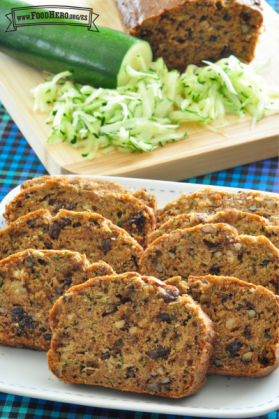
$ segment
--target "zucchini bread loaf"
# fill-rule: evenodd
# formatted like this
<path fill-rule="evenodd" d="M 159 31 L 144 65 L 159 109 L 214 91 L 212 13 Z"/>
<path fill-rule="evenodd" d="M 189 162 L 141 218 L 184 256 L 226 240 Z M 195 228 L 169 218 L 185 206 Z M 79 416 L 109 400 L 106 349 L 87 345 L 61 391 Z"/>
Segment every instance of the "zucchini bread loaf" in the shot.
<path fill-rule="evenodd" d="M 257 44 L 263 22 L 263 15 L 259 0 L 248 0 L 244 2 L 240 0 L 156 0 L 152 1 L 144 0 L 115 0 L 121 15 L 124 26 L 128 33 L 149 42 L 153 51 L 154 59 L 162 56 L 169 70 L 177 69 L 181 72 L 185 71 L 187 65 L 191 64 L 202 65 L 202 60 L 214 61 L 234 55 L 247 64 L 252 61 L 254 57 L 255 48 Z"/>
<path fill-rule="evenodd" d="M 71 288 L 63 297 L 58 300 L 51 311 L 50 321 L 53 333 L 48 359 L 49 368 L 58 378 L 66 382 L 98 385 L 142 393 L 147 393 L 177 398 L 194 394 L 203 386 L 212 350 L 213 334 L 212 323 L 195 302 L 187 295 L 180 296 L 177 288 L 163 283 L 154 278 L 142 277 L 136 273 L 126 273 L 118 276 L 113 275 L 89 280 L 85 284 Z"/>
<path fill-rule="evenodd" d="M 80 254 L 66 251 L 39 250 L 27 250 L 0 261 L 0 345 L 38 350 L 46 350 L 50 347 L 51 333 L 49 322 L 49 312 L 56 300 L 69 288 L 73 285 L 80 284 L 96 276 L 110 275 L 114 272 L 107 264 L 103 263 L 90 264 L 86 258 Z"/>
<path fill-rule="evenodd" d="M 246 192 L 240 191 L 237 193 L 233 193 L 222 191 L 218 191 L 207 187 L 206 189 L 200 190 L 189 195 L 182 194 L 181 197 L 168 203 L 164 209 L 157 211 L 157 228 L 170 219 L 175 217 L 180 214 L 197 213 L 204 213 L 213 214 L 228 209 L 233 209 L 254 214 L 268 219 L 274 225 L 279 225 L 279 198 L 271 195 L 264 195 L 258 192 Z"/>
<path fill-rule="evenodd" d="M 118 273 L 138 271 L 138 262 L 143 250 L 139 244 L 124 230 L 116 226 L 110 221 L 97 214 L 88 212 L 78 213 L 64 210 L 60 210 L 56 216 L 52 217 L 48 210 L 39 210 L 20 218 L 9 226 L 7 229 L 0 231 L 0 260 L 11 254 L 31 248 L 36 249 L 45 249 L 78 251 L 79 253 L 84 254 L 91 263 L 102 261 L 106 262 Z"/>
<path fill-rule="evenodd" d="M 155 194 L 149 192 L 144 189 L 139 189 L 135 191 L 129 190 L 118 184 L 116 182 L 102 179 L 96 179 L 76 177 L 70 178 L 67 176 L 62 176 L 58 178 L 54 176 L 43 176 L 35 178 L 26 181 L 21 184 L 21 191 L 29 188 L 35 186 L 42 184 L 49 180 L 54 180 L 70 184 L 77 186 L 80 190 L 105 190 L 117 193 L 127 194 L 131 194 L 136 198 L 140 200 L 146 205 L 150 207 L 156 212 L 157 206 L 157 199 Z"/>
<path fill-rule="evenodd" d="M 276 293 L 279 293 L 279 250 L 266 238 L 262 236 L 257 237 L 242 235 L 238 236 L 236 229 L 226 224 L 206 224 L 187 229 L 174 231 L 159 238 L 146 248 L 140 260 L 139 269 L 142 275 L 154 275 L 163 280 L 179 275 L 186 281 L 190 275 L 203 275 L 231 276 L 256 285 L 261 285 Z"/>
<path fill-rule="evenodd" d="M 24 190 L 6 205 L 6 212 L 4 216 L 9 224 L 22 216 L 40 209 L 48 209 L 52 215 L 57 214 L 60 209 L 65 209 L 75 211 L 91 211 L 97 213 L 110 220 L 113 224 L 117 225 L 125 230 L 140 243 L 144 243 L 147 236 L 154 229 L 155 223 L 155 219 L 153 210 L 131 195 L 114 193 L 113 192 L 98 190 L 81 190 L 74 185 L 67 184 L 56 180 L 49 180 L 42 184 Z"/>
<path fill-rule="evenodd" d="M 270 374 L 279 366 L 279 297 L 262 287 L 249 284 L 234 278 L 210 276 L 202 277 L 190 277 L 188 282 L 189 292 L 195 301 L 199 303 L 202 309 L 212 320 L 216 334 L 214 349 L 208 373 L 235 376 L 260 377 Z"/>
<path fill-rule="evenodd" d="M 277 226 L 270 223 L 266 218 L 258 216 L 254 214 L 229 209 L 212 215 L 204 213 L 198 213 L 182 214 L 170 219 L 159 227 L 159 228 L 149 235 L 148 240 L 148 244 L 152 243 L 156 239 L 175 230 L 190 228 L 200 224 L 207 224 L 226 223 L 236 228 L 239 235 L 242 234 L 256 236 L 262 235 L 268 238 L 275 247 L 279 248 L 279 225 Z"/>

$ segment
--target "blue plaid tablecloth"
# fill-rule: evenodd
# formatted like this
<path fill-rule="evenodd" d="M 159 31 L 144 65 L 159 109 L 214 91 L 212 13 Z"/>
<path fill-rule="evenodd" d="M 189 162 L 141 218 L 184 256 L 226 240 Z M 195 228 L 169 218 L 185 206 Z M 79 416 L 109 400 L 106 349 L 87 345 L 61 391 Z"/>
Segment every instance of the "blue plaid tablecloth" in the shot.
<path fill-rule="evenodd" d="M 0 419 L 52 419 L 56 418 L 73 419 L 180 419 L 172 415 L 154 414 L 88 407 L 23 397 L 0 393 Z M 48 173 L 0 102 L 0 201 L 13 188 L 27 179 Z M 186 180 L 185 182 L 224 186 L 247 188 L 279 193 L 279 162 L 278 158 L 266 160 Z M 260 417 L 279 419 L 279 410 Z M 279 0 L 269 0 L 269 4 L 279 13 Z M 185 416 L 184 419 L 192 419 Z M 260 419 L 259 416 L 252 419 Z"/>

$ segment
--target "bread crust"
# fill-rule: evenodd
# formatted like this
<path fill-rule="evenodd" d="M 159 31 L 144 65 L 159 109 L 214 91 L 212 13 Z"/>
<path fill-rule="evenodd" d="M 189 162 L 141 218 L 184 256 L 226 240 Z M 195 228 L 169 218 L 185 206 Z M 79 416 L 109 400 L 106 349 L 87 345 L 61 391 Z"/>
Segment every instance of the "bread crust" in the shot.
<path fill-rule="evenodd" d="M 70 178 L 67 176 L 62 176 L 58 178 L 55 176 L 43 176 L 35 178 L 26 181 L 21 184 L 21 189 L 22 191 L 34 186 L 42 184 L 50 180 L 54 180 L 58 181 L 62 183 L 71 184 L 76 186 L 80 189 L 91 190 L 91 189 L 100 190 L 105 190 L 116 193 L 129 194 L 142 201 L 146 205 L 150 207 L 156 212 L 157 206 L 157 199 L 155 194 L 151 193 L 144 189 L 139 189 L 135 191 L 127 189 L 113 181 L 105 179 L 96 179 L 76 177 Z"/>

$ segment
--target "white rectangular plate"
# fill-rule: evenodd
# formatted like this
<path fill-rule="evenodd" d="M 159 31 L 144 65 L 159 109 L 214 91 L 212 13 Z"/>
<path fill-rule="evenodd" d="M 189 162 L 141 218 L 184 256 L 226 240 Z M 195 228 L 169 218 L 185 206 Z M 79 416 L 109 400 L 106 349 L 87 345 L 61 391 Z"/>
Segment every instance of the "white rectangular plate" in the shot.
<path fill-rule="evenodd" d="M 259 379 L 237 378 L 230 378 L 218 376 L 209 376 L 205 385 L 200 392 L 193 396 L 176 400 L 155 396 L 127 392 L 95 386 L 65 384 L 61 382 L 48 370 L 45 353 L 1 347 L 0 352 L 0 391 L 24 396 L 89 406 L 93 406 L 105 408 L 149 412 L 188 416 L 234 418 L 243 418 L 262 415 L 275 410 L 279 408 L 279 369 L 269 376 Z M 206 185 L 193 184 L 137 179 L 109 177 L 99 177 L 101 178 L 113 180 L 127 188 L 144 188 L 156 194 L 158 199 L 159 208 L 165 206 L 167 202 L 179 197 L 182 192 L 189 193 L 205 187 Z M 5 203 L 13 198 L 19 191 L 19 186 L 7 195 L 0 205 L 0 229 L 5 229 L 5 222 L 2 215 L 5 209 Z M 240 189 L 216 187 L 211 186 L 215 189 L 235 192 Z"/>

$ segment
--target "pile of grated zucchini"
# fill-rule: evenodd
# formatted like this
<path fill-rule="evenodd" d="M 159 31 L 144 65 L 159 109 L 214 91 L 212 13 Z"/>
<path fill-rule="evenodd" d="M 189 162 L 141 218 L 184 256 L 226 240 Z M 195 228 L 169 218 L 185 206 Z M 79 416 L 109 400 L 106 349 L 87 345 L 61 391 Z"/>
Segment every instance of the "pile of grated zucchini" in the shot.
<path fill-rule="evenodd" d="M 247 111 L 252 117 L 252 127 L 264 116 L 279 113 L 279 102 L 274 99 L 279 97 L 279 89 L 267 85 L 261 76 L 253 72 L 252 67 L 241 63 L 236 57 L 232 56 L 214 63 L 204 61 L 206 67 L 188 66 L 185 73 L 181 75 L 176 71 L 168 71 L 162 58 L 151 64 L 149 69 L 145 68 L 137 72 L 127 65 L 126 72 L 130 79 L 125 86 L 114 89 L 106 89 L 78 84 L 65 79 L 72 74 L 67 71 L 59 74 L 32 90 L 35 102 L 34 110 L 51 113 L 46 123 L 53 124 L 47 143 L 52 144 L 66 141 L 76 148 L 83 148 L 82 155 L 92 160 L 99 150 L 103 155 L 115 150 L 126 153 L 150 151 L 169 142 L 178 141 L 187 137 L 186 133 L 175 132 L 181 122 L 197 121 L 213 131 L 220 132 L 210 123 L 214 121 L 220 124 L 225 123 L 225 114 L 232 113 L 239 117 L 243 117 Z"/>

